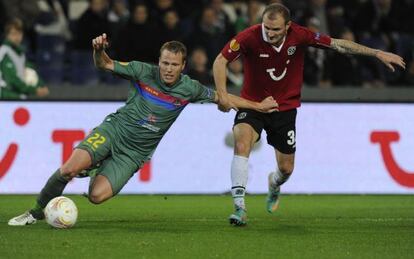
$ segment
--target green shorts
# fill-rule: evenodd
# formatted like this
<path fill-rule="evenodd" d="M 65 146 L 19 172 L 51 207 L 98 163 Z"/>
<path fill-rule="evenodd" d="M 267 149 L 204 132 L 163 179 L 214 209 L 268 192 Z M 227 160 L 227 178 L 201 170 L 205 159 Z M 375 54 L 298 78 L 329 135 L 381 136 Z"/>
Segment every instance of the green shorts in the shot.
<path fill-rule="evenodd" d="M 122 152 L 119 152 L 113 142 L 116 137 L 116 133 L 113 123 L 105 121 L 91 132 L 76 148 L 87 151 L 90 155 L 92 160 L 93 168 L 98 164 L 99 164 L 97 172 L 98 175 L 104 175 L 110 182 L 112 189 L 113 195 L 117 194 L 140 167 L 140 166 L 128 156 Z"/>

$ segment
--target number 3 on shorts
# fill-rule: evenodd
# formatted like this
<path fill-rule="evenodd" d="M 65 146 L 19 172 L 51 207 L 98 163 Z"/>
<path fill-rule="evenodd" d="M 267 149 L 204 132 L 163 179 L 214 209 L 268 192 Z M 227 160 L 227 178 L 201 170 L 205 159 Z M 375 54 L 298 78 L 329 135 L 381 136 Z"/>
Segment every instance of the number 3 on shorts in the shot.
<path fill-rule="evenodd" d="M 295 144 L 295 131 L 293 130 L 291 130 L 287 132 L 287 136 L 290 138 L 287 140 L 287 144 L 292 146 L 293 145 Z"/>
<path fill-rule="evenodd" d="M 87 143 L 91 144 L 93 149 L 96 150 L 100 145 L 106 141 L 106 138 L 98 133 L 94 133 L 93 136 L 89 137 L 86 141 Z"/>

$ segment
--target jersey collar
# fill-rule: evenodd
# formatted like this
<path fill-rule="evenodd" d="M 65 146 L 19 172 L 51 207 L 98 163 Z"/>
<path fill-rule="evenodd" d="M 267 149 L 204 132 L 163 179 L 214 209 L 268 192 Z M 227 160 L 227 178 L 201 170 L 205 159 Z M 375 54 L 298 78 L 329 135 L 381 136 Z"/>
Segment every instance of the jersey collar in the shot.
<path fill-rule="evenodd" d="M 262 39 L 266 42 L 270 44 L 277 52 L 280 52 L 283 46 L 286 39 L 286 36 L 284 37 L 282 42 L 279 47 L 277 47 L 270 43 L 267 36 L 265 32 L 264 26 L 263 22 L 261 25 L 262 33 Z"/>

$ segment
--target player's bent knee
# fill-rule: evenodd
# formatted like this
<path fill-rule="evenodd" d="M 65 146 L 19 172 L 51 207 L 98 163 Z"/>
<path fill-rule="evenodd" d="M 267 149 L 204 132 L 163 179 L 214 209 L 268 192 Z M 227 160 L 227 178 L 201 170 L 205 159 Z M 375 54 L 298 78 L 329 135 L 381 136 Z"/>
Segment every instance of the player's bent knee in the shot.
<path fill-rule="evenodd" d="M 112 193 L 107 192 L 97 191 L 92 190 L 89 194 L 88 197 L 89 201 L 94 204 L 100 204 L 112 197 Z"/>
<path fill-rule="evenodd" d="M 112 188 L 109 182 L 105 176 L 99 175 L 93 181 L 88 197 L 90 202 L 94 204 L 100 204 L 109 199 L 113 196 Z"/>
<path fill-rule="evenodd" d="M 88 198 L 90 202 L 97 205 L 103 203 L 106 199 L 103 198 L 103 196 L 93 194 L 92 192 L 91 194 L 89 194 Z"/>
<path fill-rule="evenodd" d="M 281 173 L 286 174 L 292 174 L 294 169 L 294 166 L 289 164 L 287 164 L 285 165 L 279 166 L 279 169 Z"/>
<path fill-rule="evenodd" d="M 237 155 L 241 155 L 248 156 L 250 152 L 250 145 L 247 143 L 240 141 L 235 143 L 235 152 Z"/>
<path fill-rule="evenodd" d="M 76 176 L 81 170 L 80 169 L 73 166 L 68 165 L 64 165 L 60 168 L 60 172 L 63 177 L 68 178 L 72 178 Z"/>
<path fill-rule="evenodd" d="M 284 174 L 291 174 L 293 173 L 294 165 L 293 163 L 285 162 L 287 163 L 283 163 L 279 165 L 279 171 Z"/>

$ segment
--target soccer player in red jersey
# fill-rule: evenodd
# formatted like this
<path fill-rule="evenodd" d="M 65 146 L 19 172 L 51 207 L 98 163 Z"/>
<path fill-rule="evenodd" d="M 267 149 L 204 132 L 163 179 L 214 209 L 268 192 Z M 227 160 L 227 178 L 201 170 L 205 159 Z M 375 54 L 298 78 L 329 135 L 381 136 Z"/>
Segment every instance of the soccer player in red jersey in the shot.
<path fill-rule="evenodd" d="M 219 101 L 218 106 L 220 110 L 226 112 L 235 107 L 228 97 L 226 86 L 226 65 L 242 55 L 245 77 L 240 97 L 253 101 L 259 101 L 270 95 L 279 103 L 279 111 L 268 114 L 246 109 L 239 109 L 235 117 L 233 132 L 235 141 L 234 155 L 231 167 L 232 194 L 236 211 L 229 218 L 231 224 L 240 226 L 246 224 L 247 216 L 244 198 L 248 175 L 248 158 L 254 143 L 258 141 L 263 128 L 267 134 L 267 142 L 274 147 L 277 164 L 276 171 L 269 174 L 269 191 L 267 199 L 267 210 L 271 213 L 277 209 L 281 185 L 288 180 L 293 171 L 296 145 L 295 131 L 296 108 L 300 106 L 301 89 L 303 80 L 304 52 L 308 46 L 335 50 L 347 54 L 356 54 L 376 57 L 394 72 L 394 65 L 405 69 L 405 63 L 401 57 L 392 53 L 370 48 L 347 40 L 331 38 L 327 35 L 313 32 L 308 29 L 290 21 L 290 12 L 283 4 L 271 4 L 266 7 L 262 16 L 262 23 L 250 27 L 236 35 L 223 49 L 214 62 L 213 71 Z"/>

